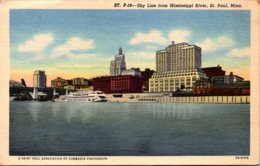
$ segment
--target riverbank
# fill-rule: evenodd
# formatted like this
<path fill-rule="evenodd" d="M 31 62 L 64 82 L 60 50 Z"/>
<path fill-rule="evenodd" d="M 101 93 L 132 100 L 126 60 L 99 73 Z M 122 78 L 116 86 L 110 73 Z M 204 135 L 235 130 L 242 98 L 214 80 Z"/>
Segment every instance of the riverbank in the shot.
<path fill-rule="evenodd" d="M 141 94 L 135 93 L 136 94 L 131 93 L 133 94 L 122 94 L 122 96 L 118 97 L 113 96 L 112 94 L 108 94 L 107 97 L 109 102 L 151 102 L 170 103 L 217 103 L 236 104 L 249 104 L 250 102 L 250 96 L 165 96 L 158 94 L 151 94 L 145 93 Z"/>

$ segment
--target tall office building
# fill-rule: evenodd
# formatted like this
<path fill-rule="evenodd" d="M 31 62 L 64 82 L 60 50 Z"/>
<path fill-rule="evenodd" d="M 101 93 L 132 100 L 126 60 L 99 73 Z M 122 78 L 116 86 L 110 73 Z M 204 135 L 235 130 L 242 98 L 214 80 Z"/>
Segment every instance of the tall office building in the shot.
<path fill-rule="evenodd" d="M 45 88 L 46 87 L 46 83 L 47 77 L 46 79 L 45 71 L 37 70 L 35 72 L 34 70 L 33 79 L 33 87 L 41 88 Z"/>
<path fill-rule="evenodd" d="M 123 70 L 127 70 L 126 69 L 125 54 L 124 56 L 123 51 L 121 47 L 120 46 L 118 55 L 115 55 L 115 60 L 112 60 L 110 64 L 110 75 L 113 76 L 122 75 Z"/>
<path fill-rule="evenodd" d="M 159 72 L 174 71 L 180 70 L 195 69 L 195 68 L 200 69 L 201 67 L 201 48 L 195 45 L 191 45 L 187 43 L 184 42 L 175 44 L 173 40 L 171 45 L 164 49 L 156 52 L 156 70 L 159 74 Z"/>
<path fill-rule="evenodd" d="M 173 40 L 171 45 L 162 50 L 156 51 L 156 71 L 153 75 L 149 80 L 149 92 L 170 92 L 182 90 L 187 91 L 191 91 L 193 85 L 198 78 L 206 77 L 205 73 L 201 69 L 201 48 L 195 45 L 191 45 L 187 43 L 179 43 L 175 44 Z"/>

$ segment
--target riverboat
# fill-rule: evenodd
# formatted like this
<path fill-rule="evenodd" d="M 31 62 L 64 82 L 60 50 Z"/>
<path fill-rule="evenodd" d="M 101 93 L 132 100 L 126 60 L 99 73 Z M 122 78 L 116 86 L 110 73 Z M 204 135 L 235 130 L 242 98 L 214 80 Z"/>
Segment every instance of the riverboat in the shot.
<path fill-rule="evenodd" d="M 75 92 L 71 92 L 68 94 L 61 96 L 57 99 L 55 99 L 55 101 L 59 101 L 74 102 L 106 102 L 108 101 L 106 95 L 101 91 L 77 91 Z"/>

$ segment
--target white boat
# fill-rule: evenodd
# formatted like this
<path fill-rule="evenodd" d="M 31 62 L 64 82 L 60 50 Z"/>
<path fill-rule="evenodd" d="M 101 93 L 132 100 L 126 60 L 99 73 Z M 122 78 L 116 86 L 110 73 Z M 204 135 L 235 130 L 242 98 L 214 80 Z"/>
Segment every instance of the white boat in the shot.
<path fill-rule="evenodd" d="M 9 101 L 15 101 L 13 100 L 17 97 L 15 96 L 10 96 L 9 99 Z"/>
<path fill-rule="evenodd" d="M 74 92 L 71 92 L 68 94 L 62 96 L 61 95 L 59 99 L 55 99 L 55 101 L 59 101 L 76 102 L 107 102 L 107 99 L 105 95 L 102 91 L 78 91 Z"/>

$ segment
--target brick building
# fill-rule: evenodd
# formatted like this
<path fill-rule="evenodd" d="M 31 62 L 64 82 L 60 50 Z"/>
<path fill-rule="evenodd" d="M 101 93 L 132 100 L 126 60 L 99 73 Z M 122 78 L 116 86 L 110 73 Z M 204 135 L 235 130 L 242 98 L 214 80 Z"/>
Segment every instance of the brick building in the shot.
<path fill-rule="evenodd" d="M 93 78 L 93 90 L 100 90 L 104 92 L 105 93 L 141 93 L 142 91 L 142 85 L 141 78 L 136 76 L 126 75 L 120 75 L 118 76 L 109 76 Z"/>
<path fill-rule="evenodd" d="M 211 77 L 211 78 L 210 80 L 215 83 L 218 84 L 227 84 L 232 83 L 241 82 L 245 79 L 241 77 L 233 74 L 233 72 L 229 72 L 231 73 L 229 75 L 221 76 L 217 76 Z"/>
<path fill-rule="evenodd" d="M 201 79 L 197 81 L 196 81 L 193 87 L 193 94 L 196 95 L 250 95 L 250 81 L 244 81 L 232 83 L 217 84 L 208 80 L 209 79 Z"/>
<path fill-rule="evenodd" d="M 57 78 L 51 81 L 51 87 L 55 88 L 70 89 L 76 90 L 78 89 L 82 89 L 86 88 L 90 85 L 89 80 L 85 79 L 86 78 L 81 78 L 79 77 L 68 80 L 64 79 L 60 77 L 57 77 Z"/>
<path fill-rule="evenodd" d="M 214 67 L 210 67 L 202 68 L 202 69 L 205 73 L 207 77 L 211 78 L 212 77 L 221 76 L 225 76 L 226 71 L 222 70 L 222 67 L 218 65 L 219 66 Z"/>
<path fill-rule="evenodd" d="M 70 84 L 76 88 L 74 89 L 83 89 L 88 87 L 88 80 L 84 78 L 80 77 L 76 77 L 78 78 L 74 78 L 70 81 L 72 81 L 72 84 Z"/>
<path fill-rule="evenodd" d="M 63 88 L 68 85 L 69 85 L 69 84 L 68 80 L 64 79 L 60 77 L 55 78 L 57 79 L 51 80 L 51 87 L 56 88 Z"/>

